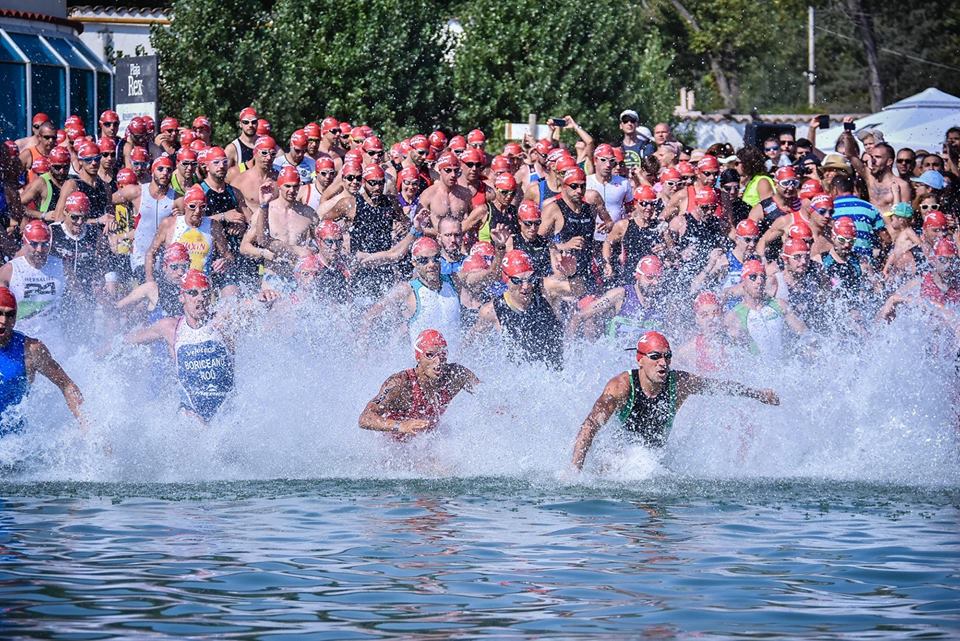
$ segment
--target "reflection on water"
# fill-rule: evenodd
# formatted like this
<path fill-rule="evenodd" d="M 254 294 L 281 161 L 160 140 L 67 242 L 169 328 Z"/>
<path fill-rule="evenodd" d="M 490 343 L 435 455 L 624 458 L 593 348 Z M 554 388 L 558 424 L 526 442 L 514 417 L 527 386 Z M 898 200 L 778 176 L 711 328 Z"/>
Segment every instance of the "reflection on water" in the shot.
<path fill-rule="evenodd" d="M 0 490 L 8 498 L 0 518 L 0 582 L 7 635 L 29 638 L 165 635 L 249 639 L 308 633 L 328 638 L 629 637 L 680 638 L 749 634 L 798 639 L 889 634 L 949 638 L 955 630 L 960 590 L 955 567 L 960 544 L 957 538 L 958 491 L 847 484 L 791 483 L 646 482 L 630 487 L 553 489 L 501 479 L 478 479 L 470 481 L 286 482 L 167 486 L 3 485 Z"/>

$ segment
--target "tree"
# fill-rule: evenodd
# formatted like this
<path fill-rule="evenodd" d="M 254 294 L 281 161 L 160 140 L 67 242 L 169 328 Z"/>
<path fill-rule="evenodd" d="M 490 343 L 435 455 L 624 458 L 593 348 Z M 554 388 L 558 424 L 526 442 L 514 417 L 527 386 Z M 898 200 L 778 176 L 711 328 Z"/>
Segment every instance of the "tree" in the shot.
<path fill-rule="evenodd" d="M 497 118 L 525 121 L 528 113 L 539 113 L 543 118 L 572 114 L 585 128 L 610 140 L 616 135 L 617 115 L 625 108 L 634 108 L 646 124 L 669 118 L 676 93 L 669 72 L 672 57 L 665 51 L 655 30 L 651 30 L 643 10 L 626 10 L 622 2 L 599 0 L 589 3 L 565 0 L 545 4 L 529 0 L 507 3 L 490 0 L 474 0 L 461 5 L 457 14 L 465 30 L 454 51 L 454 90 L 456 98 L 456 124 L 464 129 L 479 126 L 489 128 Z"/>

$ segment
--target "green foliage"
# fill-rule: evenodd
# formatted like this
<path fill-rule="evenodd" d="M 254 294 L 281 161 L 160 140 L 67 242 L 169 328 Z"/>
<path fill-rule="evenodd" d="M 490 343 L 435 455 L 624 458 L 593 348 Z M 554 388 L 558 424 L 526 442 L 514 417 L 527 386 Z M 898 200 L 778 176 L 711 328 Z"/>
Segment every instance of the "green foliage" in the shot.
<path fill-rule="evenodd" d="M 664 51 L 656 32 L 651 32 L 642 11 L 626 11 L 622 2 L 599 0 L 589 3 L 564 1 L 544 4 L 536 1 L 505 3 L 494 0 L 477 0 L 464 4 L 460 15 L 465 34 L 455 51 L 454 80 L 459 126 L 486 125 L 499 116 L 517 122 L 525 122 L 529 113 L 538 113 L 541 120 L 572 114 L 585 129 L 608 138 L 615 134 L 617 115 L 625 108 L 635 108 L 645 123 L 668 118 L 676 95 L 668 73 L 672 57 Z"/>

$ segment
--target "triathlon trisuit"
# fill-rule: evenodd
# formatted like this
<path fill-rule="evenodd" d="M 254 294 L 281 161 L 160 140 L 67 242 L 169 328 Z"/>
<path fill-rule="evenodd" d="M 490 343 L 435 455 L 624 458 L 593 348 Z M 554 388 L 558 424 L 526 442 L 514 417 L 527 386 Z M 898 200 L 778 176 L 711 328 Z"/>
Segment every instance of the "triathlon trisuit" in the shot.
<path fill-rule="evenodd" d="M 432 290 L 417 278 L 410 281 L 416 300 L 416 309 L 413 316 L 407 321 L 408 331 L 411 343 L 415 347 L 416 340 L 420 333 L 427 329 L 436 329 L 447 339 L 449 356 L 454 359 L 459 353 L 461 322 L 461 308 L 459 296 L 449 275 L 440 275 L 441 286 L 439 291 Z"/>
<path fill-rule="evenodd" d="M 534 268 L 534 277 L 539 278 L 548 276 L 552 270 L 550 255 L 550 244 L 547 240 L 537 234 L 532 241 L 528 241 L 520 234 L 518 233 L 513 236 L 513 245 L 514 249 L 521 250 L 527 253 Z"/>
<path fill-rule="evenodd" d="M 321 270 L 315 278 L 314 283 L 314 288 L 320 298 L 326 300 L 331 300 L 337 303 L 346 303 L 350 299 L 348 298 L 351 274 L 342 262 L 334 266 L 328 266 Z"/>
<path fill-rule="evenodd" d="M 622 219 L 624 215 L 626 204 L 633 201 L 633 191 L 631 183 L 628 179 L 618 175 L 613 175 L 608 183 L 601 182 L 594 173 L 587 177 L 586 184 L 586 190 L 595 190 L 603 197 L 606 210 L 612 222 L 616 222 Z M 606 232 L 595 231 L 593 238 L 597 241 L 603 241 L 606 237 Z M 602 221 L 598 216 L 595 222 L 599 225 Z"/>
<path fill-rule="evenodd" d="M 811 260 L 806 272 L 791 285 L 787 281 L 783 271 L 777 271 L 774 276 L 777 283 L 776 298 L 787 302 L 800 319 L 809 327 L 817 331 L 825 330 L 826 320 L 823 313 L 824 284 L 826 280 L 822 266 Z"/>
<path fill-rule="evenodd" d="M 62 333 L 60 323 L 61 304 L 65 288 L 65 280 L 63 263 L 60 258 L 50 255 L 43 266 L 38 269 L 29 264 L 24 256 L 15 257 L 11 262 L 12 270 L 9 287 L 18 301 L 17 314 L 17 326 L 22 333 L 42 341 L 50 347 L 60 344 Z"/>
<path fill-rule="evenodd" d="M 212 235 L 212 220 L 208 217 L 203 217 L 199 227 L 193 227 L 188 224 L 185 216 L 177 216 L 173 232 L 173 242 L 185 245 L 190 257 L 190 269 L 209 273 L 214 251 Z"/>
<path fill-rule="evenodd" d="M 660 305 L 652 301 L 642 305 L 637 293 L 635 284 L 624 286 L 624 300 L 618 313 L 607 321 L 606 328 L 606 336 L 625 348 L 635 346 L 640 336 L 646 331 L 662 329 L 664 320 Z"/>
<path fill-rule="evenodd" d="M 588 279 L 592 254 L 592 245 L 590 241 L 596 226 L 594 210 L 589 204 L 583 203 L 579 211 L 575 213 L 561 198 L 556 201 L 564 220 L 564 224 L 558 235 L 559 242 L 564 243 L 575 237 L 582 237 L 584 241 L 583 248 L 575 253 L 577 261 L 577 273 Z"/>
<path fill-rule="evenodd" d="M 393 206 L 386 198 L 381 196 L 378 204 L 371 204 L 361 194 L 357 194 L 355 215 L 350 233 L 350 251 L 354 253 L 358 252 L 373 253 L 387 250 L 392 246 Z M 389 265 L 368 269 L 358 270 L 354 283 L 368 294 L 379 297 L 390 283 L 392 269 Z"/>
<path fill-rule="evenodd" d="M 209 322 L 198 328 L 191 328 L 182 316 L 178 321 L 174 345 L 180 394 L 181 407 L 207 421 L 213 417 L 234 386 L 234 367 L 232 355 L 220 332 Z"/>
<path fill-rule="evenodd" d="M 313 182 L 306 184 L 306 205 L 315 211 L 318 209 L 322 201 L 322 190 Z"/>
<path fill-rule="evenodd" d="M 75 237 L 69 234 L 61 221 L 50 226 L 52 239 L 50 253 L 62 260 L 71 290 L 68 294 L 83 294 L 92 295 L 92 288 L 102 280 L 104 271 L 102 263 L 102 257 L 98 249 L 100 234 L 97 228 L 88 224 L 84 225 L 79 236 Z"/>
<path fill-rule="evenodd" d="M 838 262 L 829 251 L 821 254 L 821 262 L 832 283 L 834 290 L 838 290 L 850 295 L 858 293 L 861 287 L 862 273 L 862 268 L 858 259 L 851 255 L 846 262 Z"/>
<path fill-rule="evenodd" d="M 652 224 L 642 228 L 638 226 L 634 220 L 630 219 L 627 225 L 627 229 L 621 241 L 624 255 L 624 262 L 622 276 L 623 284 L 631 284 L 634 278 L 633 273 L 640 260 L 645 256 L 654 254 L 654 247 L 662 242 L 662 236 Z"/>
<path fill-rule="evenodd" d="M 706 263 L 709 255 L 709 250 L 723 245 L 724 235 L 719 225 L 720 219 L 713 216 L 706 216 L 702 222 L 689 213 L 684 214 L 686 222 L 686 231 L 677 241 L 677 248 L 681 252 L 692 246 L 696 249 L 691 260 L 684 264 L 683 271 L 696 273 L 702 270 Z"/>
<path fill-rule="evenodd" d="M 20 432 L 23 424 L 7 411 L 20 403 L 29 391 L 29 381 L 26 368 L 25 355 L 26 336 L 21 332 L 14 330 L 6 345 L 0 348 L 0 437 L 10 433 Z"/>
<path fill-rule="evenodd" d="M 253 158 L 254 154 L 254 149 L 248 146 L 244 143 L 238 137 L 231 142 L 230 144 L 234 146 L 237 154 L 237 164 L 244 164 L 245 166 L 249 166 L 250 162 Z"/>
<path fill-rule="evenodd" d="M 176 195 L 172 188 L 168 188 L 167 193 L 160 199 L 155 199 L 150 192 L 150 184 L 143 184 L 141 188 L 140 209 L 134 220 L 135 230 L 132 251 L 130 255 L 131 268 L 135 271 L 144 267 L 146 254 L 155 237 L 161 221 L 171 215 L 173 211 L 173 205 Z"/>
<path fill-rule="evenodd" d="M 932 274 L 928 273 L 923 276 L 920 289 L 921 297 L 940 305 L 944 305 L 957 306 L 960 302 L 960 288 L 952 286 L 945 291 L 940 288 L 933 279 Z"/>
<path fill-rule="evenodd" d="M 88 221 L 92 222 L 96 219 L 113 210 L 109 187 L 98 175 L 92 186 L 78 178 L 74 181 L 78 190 L 84 193 L 88 198 L 90 205 L 88 216 Z"/>
<path fill-rule="evenodd" d="M 503 212 L 499 211 L 493 202 L 486 202 L 487 214 L 478 232 L 478 238 L 480 241 L 491 242 L 491 230 L 501 225 L 505 226 L 511 234 L 519 234 L 519 224 L 517 214 L 517 207 L 512 204 L 508 204 Z"/>
<path fill-rule="evenodd" d="M 434 402 L 428 401 L 425 394 L 419 384 L 416 375 L 416 370 L 412 368 L 404 370 L 403 374 L 410 385 L 410 406 L 404 413 L 392 412 L 387 414 L 387 419 L 398 421 L 413 419 L 425 420 L 435 425 L 456 395 L 444 386 L 439 388 Z M 401 440 L 408 437 L 408 435 L 397 435 Z"/>
<path fill-rule="evenodd" d="M 727 360 L 725 349 L 722 344 L 717 344 L 716 359 L 711 347 L 706 338 L 701 333 L 694 337 L 695 363 L 699 372 L 714 372 L 720 370 L 720 364 Z"/>
<path fill-rule="evenodd" d="M 735 255 L 732 250 L 727 250 L 726 255 L 728 263 L 728 271 L 721 285 L 721 289 L 733 288 L 742 282 L 742 274 L 743 264 Z M 732 309 L 742 300 L 742 297 L 731 297 L 727 299 L 725 307 L 728 311 Z"/>
<path fill-rule="evenodd" d="M 221 274 L 214 274 L 215 285 L 220 286 L 228 284 L 243 285 L 250 287 L 256 286 L 259 280 L 258 261 L 244 255 L 239 249 L 248 226 L 245 222 L 228 222 L 224 220 L 220 223 L 223 229 L 227 247 L 233 258 L 226 271 Z M 223 191 L 216 191 L 206 182 L 199 183 L 206 196 L 206 208 L 205 215 L 210 216 L 233 210 L 239 210 L 239 204 L 234 188 L 225 184 Z"/>
<path fill-rule="evenodd" d="M 751 353 L 767 358 L 776 360 L 782 357 L 784 346 L 783 334 L 785 321 L 783 309 L 776 297 L 765 301 L 761 309 L 752 309 L 741 302 L 732 310 L 742 328 L 746 333 L 750 340 L 749 348 Z"/>
<path fill-rule="evenodd" d="M 35 202 L 37 209 L 41 214 L 49 212 L 56 207 L 62 189 L 62 185 L 57 185 L 53 180 L 52 174 L 48 172 L 39 176 L 46 186 L 45 193 L 43 198 Z"/>
<path fill-rule="evenodd" d="M 42 158 L 47 159 L 48 157 L 44 155 L 38 150 L 36 146 L 30 146 L 29 150 L 31 154 L 31 167 L 38 159 Z M 27 174 L 26 182 L 28 183 L 32 181 L 38 177 L 38 175 L 30 169 L 28 169 Z"/>
<path fill-rule="evenodd" d="M 316 169 L 316 161 L 307 155 L 298 165 L 295 165 L 287 159 L 285 154 L 278 154 L 274 159 L 272 167 L 274 171 L 278 173 L 286 166 L 294 166 L 296 169 L 300 178 L 301 185 L 312 183 Z"/>
<path fill-rule="evenodd" d="M 536 180 L 538 185 L 539 197 L 538 207 L 542 210 L 544 202 L 548 199 L 559 196 L 560 191 L 553 191 L 549 186 L 546 177 L 531 177 L 531 181 Z"/>
<path fill-rule="evenodd" d="M 663 447 L 672 429 L 677 410 L 677 390 L 679 383 L 683 382 L 689 374 L 681 370 L 671 370 L 668 374 L 668 379 L 658 394 L 653 397 L 647 396 L 642 389 L 639 378 L 639 369 L 633 369 L 630 373 L 630 395 L 627 402 L 618 413 L 623 429 L 631 436 L 639 439 L 646 447 Z"/>
<path fill-rule="evenodd" d="M 563 329 L 552 308 L 542 294 L 538 286 L 533 293 L 531 302 L 525 311 L 521 312 L 510 306 L 504 299 L 505 294 L 493 300 L 494 311 L 511 347 L 508 353 L 509 358 L 514 362 L 529 361 L 540 361 L 556 369 L 562 368 L 563 356 L 563 348 L 562 343 Z"/>

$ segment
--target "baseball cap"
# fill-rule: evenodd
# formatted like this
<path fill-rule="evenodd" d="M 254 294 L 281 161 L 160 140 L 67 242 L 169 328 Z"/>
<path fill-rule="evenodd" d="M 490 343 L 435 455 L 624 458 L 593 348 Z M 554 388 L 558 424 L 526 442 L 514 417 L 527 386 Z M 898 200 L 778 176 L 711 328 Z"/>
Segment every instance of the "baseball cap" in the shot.
<path fill-rule="evenodd" d="M 910 179 L 913 182 L 923 184 L 936 190 L 941 190 L 945 188 L 945 181 L 943 175 L 939 172 L 935 170 L 926 170 L 919 177 Z"/>

